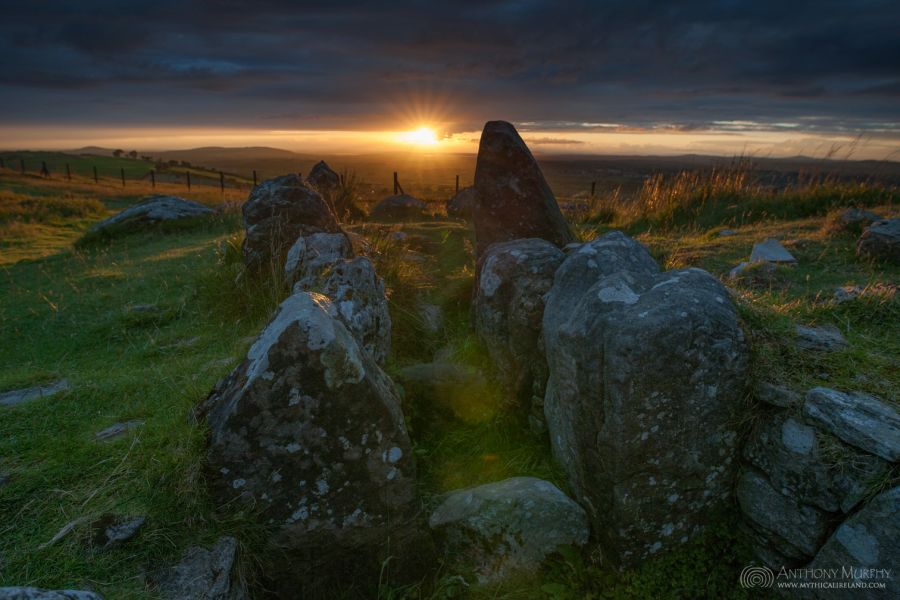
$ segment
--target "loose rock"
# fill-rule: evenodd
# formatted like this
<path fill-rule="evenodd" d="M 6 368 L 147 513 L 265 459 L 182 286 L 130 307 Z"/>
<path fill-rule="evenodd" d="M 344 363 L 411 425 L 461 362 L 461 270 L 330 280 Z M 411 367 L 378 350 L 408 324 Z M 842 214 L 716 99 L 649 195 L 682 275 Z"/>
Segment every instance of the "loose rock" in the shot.
<path fill-rule="evenodd" d="M 900 218 L 896 218 L 875 222 L 864 231 L 857 244 L 857 255 L 880 261 L 900 263 Z"/>
<path fill-rule="evenodd" d="M 103 600 L 102 596 L 93 592 L 86 591 L 66 590 L 50 590 L 31 587 L 0 587 L 0 600 Z"/>
<path fill-rule="evenodd" d="M 786 387 L 767 382 L 760 382 L 755 389 L 755 395 L 758 400 L 777 407 L 784 408 L 790 408 L 799 405 L 802 400 L 802 396 L 798 393 Z"/>
<path fill-rule="evenodd" d="M 221 537 L 210 550 L 200 547 L 193 547 L 187 550 L 178 564 L 158 572 L 151 576 L 151 581 L 162 598 L 168 600 L 248 600 L 246 586 L 237 575 L 235 567 L 237 548 L 237 541 L 230 537 Z"/>
<path fill-rule="evenodd" d="M 129 431 L 136 429 L 144 425 L 144 420 L 131 420 L 126 422 L 116 423 L 94 434 L 96 439 L 102 441 L 108 441 L 120 437 Z"/>
<path fill-rule="evenodd" d="M 776 240 L 771 238 L 761 242 L 754 244 L 750 258 L 751 263 L 760 261 L 778 263 L 797 263 L 796 258 L 792 255 Z"/>
<path fill-rule="evenodd" d="M 449 200 L 446 205 L 446 210 L 449 217 L 471 221 L 474 215 L 474 211 L 478 200 L 477 191 L 473 185 L 462 189 Z"/>
<path fill-rule="evenodd" d="M 797 325 L 795 329 L 796 336 L 796 346 L 801 349 L 819 352 L 833 352 L 841 350 L 847 346 L 847 342 L 839 330 L 835 326 L 812 327 Z"/>
<path fill-rule="evenodd" d="M 891 462 L 900 461 L 900 415 L 896 409 L 874 397 L 863 393 L 843 393 L 827 388 L 820 387 L 809 390 L 803 408 L 804 415 L 816 422 L 847 443 Z"/>
<path fill-rule="evenodd" d="M 407 194 L 400 194 L 387 197 L 381 201 L 374 207 L 369 216 L 371 220 L 390 221 L 398 221 L 420 219 L 426 217 L 427 205 L 420 200 Z"/>
<path fill-rule="evenodd" d="M 137 230 L 160 223 L 188 219 L 194 219 L 208 216 L 214 213 L 213 209 L 193 201 L 173 196 L 161 195 L 156 195 L 147 198 L 100 222 L 91 227 L 88 234 L 94 236 L 108 236 Z"/>
<path fill-rule="evenodd" d="M 517 573 L 531 574 L 539 568 L 544 559 L 556 552 L 559 545 L 583 546 L 589 539 L 588 520 L 584 510 L 549 482 L 530 477 L 518 477 L 450 493 L 430 517 L 429 524 L 444 539 L 447 552 L 457 564 L 473 567 L 480 583 L 496 582 Z"/>
<path fill-rule="evenodd" d="M 109 549 L 120 545 L 134 538 L 147 520 L 143 516 L 125 517 L 109 514 L 102 517 L 90 525 L 93 532 L 93 546 L 102 549 Z"/>
<path fill-rule="evenodd" d="M 42 386 L 38 386 L 0 393 L 0 406 L 14 406 L 40 398 L 48 397 L 70 389 L 69 383 L 65 378 L 56 382 Z"/>
<path fill-rule="evenodd" d="M 311 290 L 325 271 L 339 261 L 353 257 L 353 249 L 347 236 L 342 233 L 314 233 L 309 235 L 298 237 L 287 253 L 284 270 L 286 283 L 291 286 L 295 285 L 306 291 Z"/>
<path fill-rule="evenodd" d="M 491 121 L 486 123 L 481 137 L 476 167 L 475 184 L 478 200 L 475 206 L 474 217 L 478 257 L 482 255 L 492 243 L 525 238 L 542 238 L 560 248 L 576 239 L 561 212 L 555 198 L 529 149 L 511 124 L 503 121 Z"/>

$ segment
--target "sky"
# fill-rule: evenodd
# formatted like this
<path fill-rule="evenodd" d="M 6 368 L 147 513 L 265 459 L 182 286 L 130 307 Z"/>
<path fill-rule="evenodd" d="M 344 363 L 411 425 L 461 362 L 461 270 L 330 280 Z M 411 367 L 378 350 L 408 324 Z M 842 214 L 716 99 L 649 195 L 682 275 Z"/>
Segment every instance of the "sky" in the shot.
<path fill-rule="evenodd" d="M 271 146 L 303 152 L 356 153 L 405 148 L 474 153 L 484 121 L 501 119 L 513 122 L 536 153 L 809 155 L 900 160 L 900 1 L 765 0 L 491 1 L 294 2 L 274 0 L 202 2 L 188 0 L 143 2 L 88 0 L 76 2 L 0 0 L 0 148 L 62 149 L 98 145 L 153 150 L 207 146 Z"/>

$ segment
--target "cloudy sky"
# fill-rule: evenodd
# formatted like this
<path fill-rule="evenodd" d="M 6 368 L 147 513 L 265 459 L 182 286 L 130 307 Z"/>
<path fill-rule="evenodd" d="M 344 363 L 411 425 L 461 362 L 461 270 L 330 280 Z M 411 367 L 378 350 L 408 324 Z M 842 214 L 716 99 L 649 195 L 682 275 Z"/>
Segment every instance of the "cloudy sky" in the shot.
<path fill-rule="evenodd" d="M 491 1 L 293 2 L 272 0 L 204 2 L 156 0 L 145 2 L 85 0 L 78 2 L 0 0 L 0 147 L 71 147 L 97 143 L 152 149 L 211 145 L 270 145 L 296 150 L 353 152 L 400 146 L 411 141 L 400 132 L 430 126 L 442 141 L 433 148 L 471 152 L 485 119 L 514 121 L 537 151 L 590 153 L 736 153 L 825 155 L 834 144 L 856 148 L 857 157 L 900 159 L 900 8 L 897 0 L 817 1 L 766 0 L 561 2 L 557 0 Z"/>

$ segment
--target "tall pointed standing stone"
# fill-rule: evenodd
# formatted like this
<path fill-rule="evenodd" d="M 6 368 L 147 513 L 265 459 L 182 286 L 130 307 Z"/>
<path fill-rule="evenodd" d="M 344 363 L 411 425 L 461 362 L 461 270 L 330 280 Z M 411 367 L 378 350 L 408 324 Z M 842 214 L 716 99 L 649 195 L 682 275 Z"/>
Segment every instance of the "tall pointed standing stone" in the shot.
<path fill-rule="evenodd" d="M 542 238 L 561 248 L 576 239 L 561 212 L 554 196 L 533 156 L 513 125 L 504 121 L 488 121 L 485 126 L 481 137 L 475 176 L 475 187 L 479 198 L 474 211 L 477 252 L 479 256 L 493 243 L 525 238 Z"/>

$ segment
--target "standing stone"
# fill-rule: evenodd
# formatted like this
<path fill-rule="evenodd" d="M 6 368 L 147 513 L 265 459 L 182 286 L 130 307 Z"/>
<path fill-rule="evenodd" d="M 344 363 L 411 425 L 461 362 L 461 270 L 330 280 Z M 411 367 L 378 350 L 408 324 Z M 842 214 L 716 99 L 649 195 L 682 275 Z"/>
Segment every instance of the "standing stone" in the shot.
<path fill-rule="evenodd" d="M 826 580 L 842 584 L 853 583 L 864 584 L 860 588 L 836 587 L 827 590 L 827 598 L 842 600 L 896 598 L 900 597 L 900 575 L 897 571 L 900 558 L 900 485 L 878 495 L 859 511 L 839 526 L 807 567 L 809 569 L 823 569 L 830 573 L 836 572 L 839 576 Z M 883 589 L 871 584 L 884 583 Z M 808 593 L 805 597 L 817 597 Z M 817 582 L 823 581 L 820 577 Z"/>
<path fill-rule="evenodd" d="M 446 207 L 447 215 L 452 218 L 456 218 L 471 221 L 478 201 L 477 190 L 473 185 L 462 189 L 457 193 L 447 202 Z"/>
<path fill-rule="evenodd" d="M 875 222 L 864 231 L 857 244 L 857 255 L 881 261 L 900 263 L 900 218 L 896 218 Z"/>
<path fill-rule="evenodd" d="M 498 243 L 489 247 L 479 260 L 474 302 L 474 323 L 476 332 L 485 344 L 495 367 L 516 399 L 525 405 L 533 404 L 532 417 L 533 427 L 543 430 L 543 397 L 547 376 L 546 362 L 539 344 L 544 308 L 544 297 L 552 286 L 555 272 L 565 257 L 562 251 L 546 240 L 531 238 Z"/>
<path fill-rule="evenodd" d="M 734 469 L 736 412 L 743 399 L 748 358 L 746 343 L 725 287 L 704 270 L 690 269 L 660 273 L 643 248 L 619 234 L 603 237 L 572 252 L 558 270 L 545 307 L 543 332 L 550 375 L 545 402 L 545 413 L 554 455 L 564 468 L 575 496 L 586 508 L 606 554 L 615 563 L 630 567 L 666 548 L 686 542 L 706 526 L 708 511 L 729 499 Z"/>
<path fill-rule="evenodd" d="M 312 167 L 305 180 L 314 187 L 323 196 L 337 190 L 340 186 L 340 176 L 324 161 L 320 161 Z"/>
<path fill-rule="evenodd" d="M 588 540 L 590 531 L 587 517 L 583 509 L 551 483 L 531 477 L 518 477 L 450 493 L 430 517 L 429 524 L 445 541 L 445 551 L 458 566 L 473 568 L 480 584 L 500 581 L 509 576 L 532 573 L 539 569 L 544 559 L 556 552 L 559 546 L 583 546 Z"/>
<path fill-rule="evenodd" d="M 481 137 L 475 173 L 475 186 L 479 200 L 475 205 L 474 218 L 478 257 L 493 243 L 523 238 L 542 238 L 561 248 L 576 239 L 560 210 L 556 200 L 533 156 L 516 130 L 510 123 L 502 121 L 488 121 L 485 126 Z"/>
<path fill-rule="evenodd" d="M 334 264 L 321 285 L 321 292 L 331 300 L 338 316 L 347 328 L 356 338 L 361 347 L 371 354 L 379 366 L 384 364 L 390 352 L 392 323 L 383 281 L 377 274 L 370 260 L 366 257 L 358 257 L 351 260 L 343 260 Z M 299 291 L 295 285 L 294 292 Z"/>
<path fill-rule="evenodd" d="M 280 262 L 292 244 L 301 236 L 322 232 L 335 233 L 340 232 L 340 228 L 328 205 L 317 192 L 306 186 L 298 175 L 292 174 L 267 180 L 255 187 L 242 208 L 245 230 L 245 237 L 242 248 L 244 261 L 248 268 L 259 269 L 274 259 L 278 262 L 276 268 L 281 269 Z"/>
<path fill-rule="evenodd" d="M 309 290 L 313 287 L 324 272 L 339 261 L 353 257 L 353 249 L 347 236 L 342 233 L 315 233 L 298 237 L 287 253 L 284 270 L 286 283 L 291 286 L 298 285 L 304 290 Z"/>
<path fill-rule="evenodd" d="M 213 390 L 202 412 L 207 412 L 211 495 L 223 505 L 237 501 L 252 505 L 274 534 L 271 543 L 273 560 L 287 562 L 271 572 L 281 586 L 303 585 L 311 589 L 318 582 L 359 572 L 376 575 L 389 555 L 395 556 L 391 565 L 405 565 L 423 559 L 421 530 L 417 525 L 417 504 L 412 449 L 395 387 L 337 317 L 338 308 L 324 296 L 299 291 L 286 299 L 249 351 L 246 359 Z"/>

